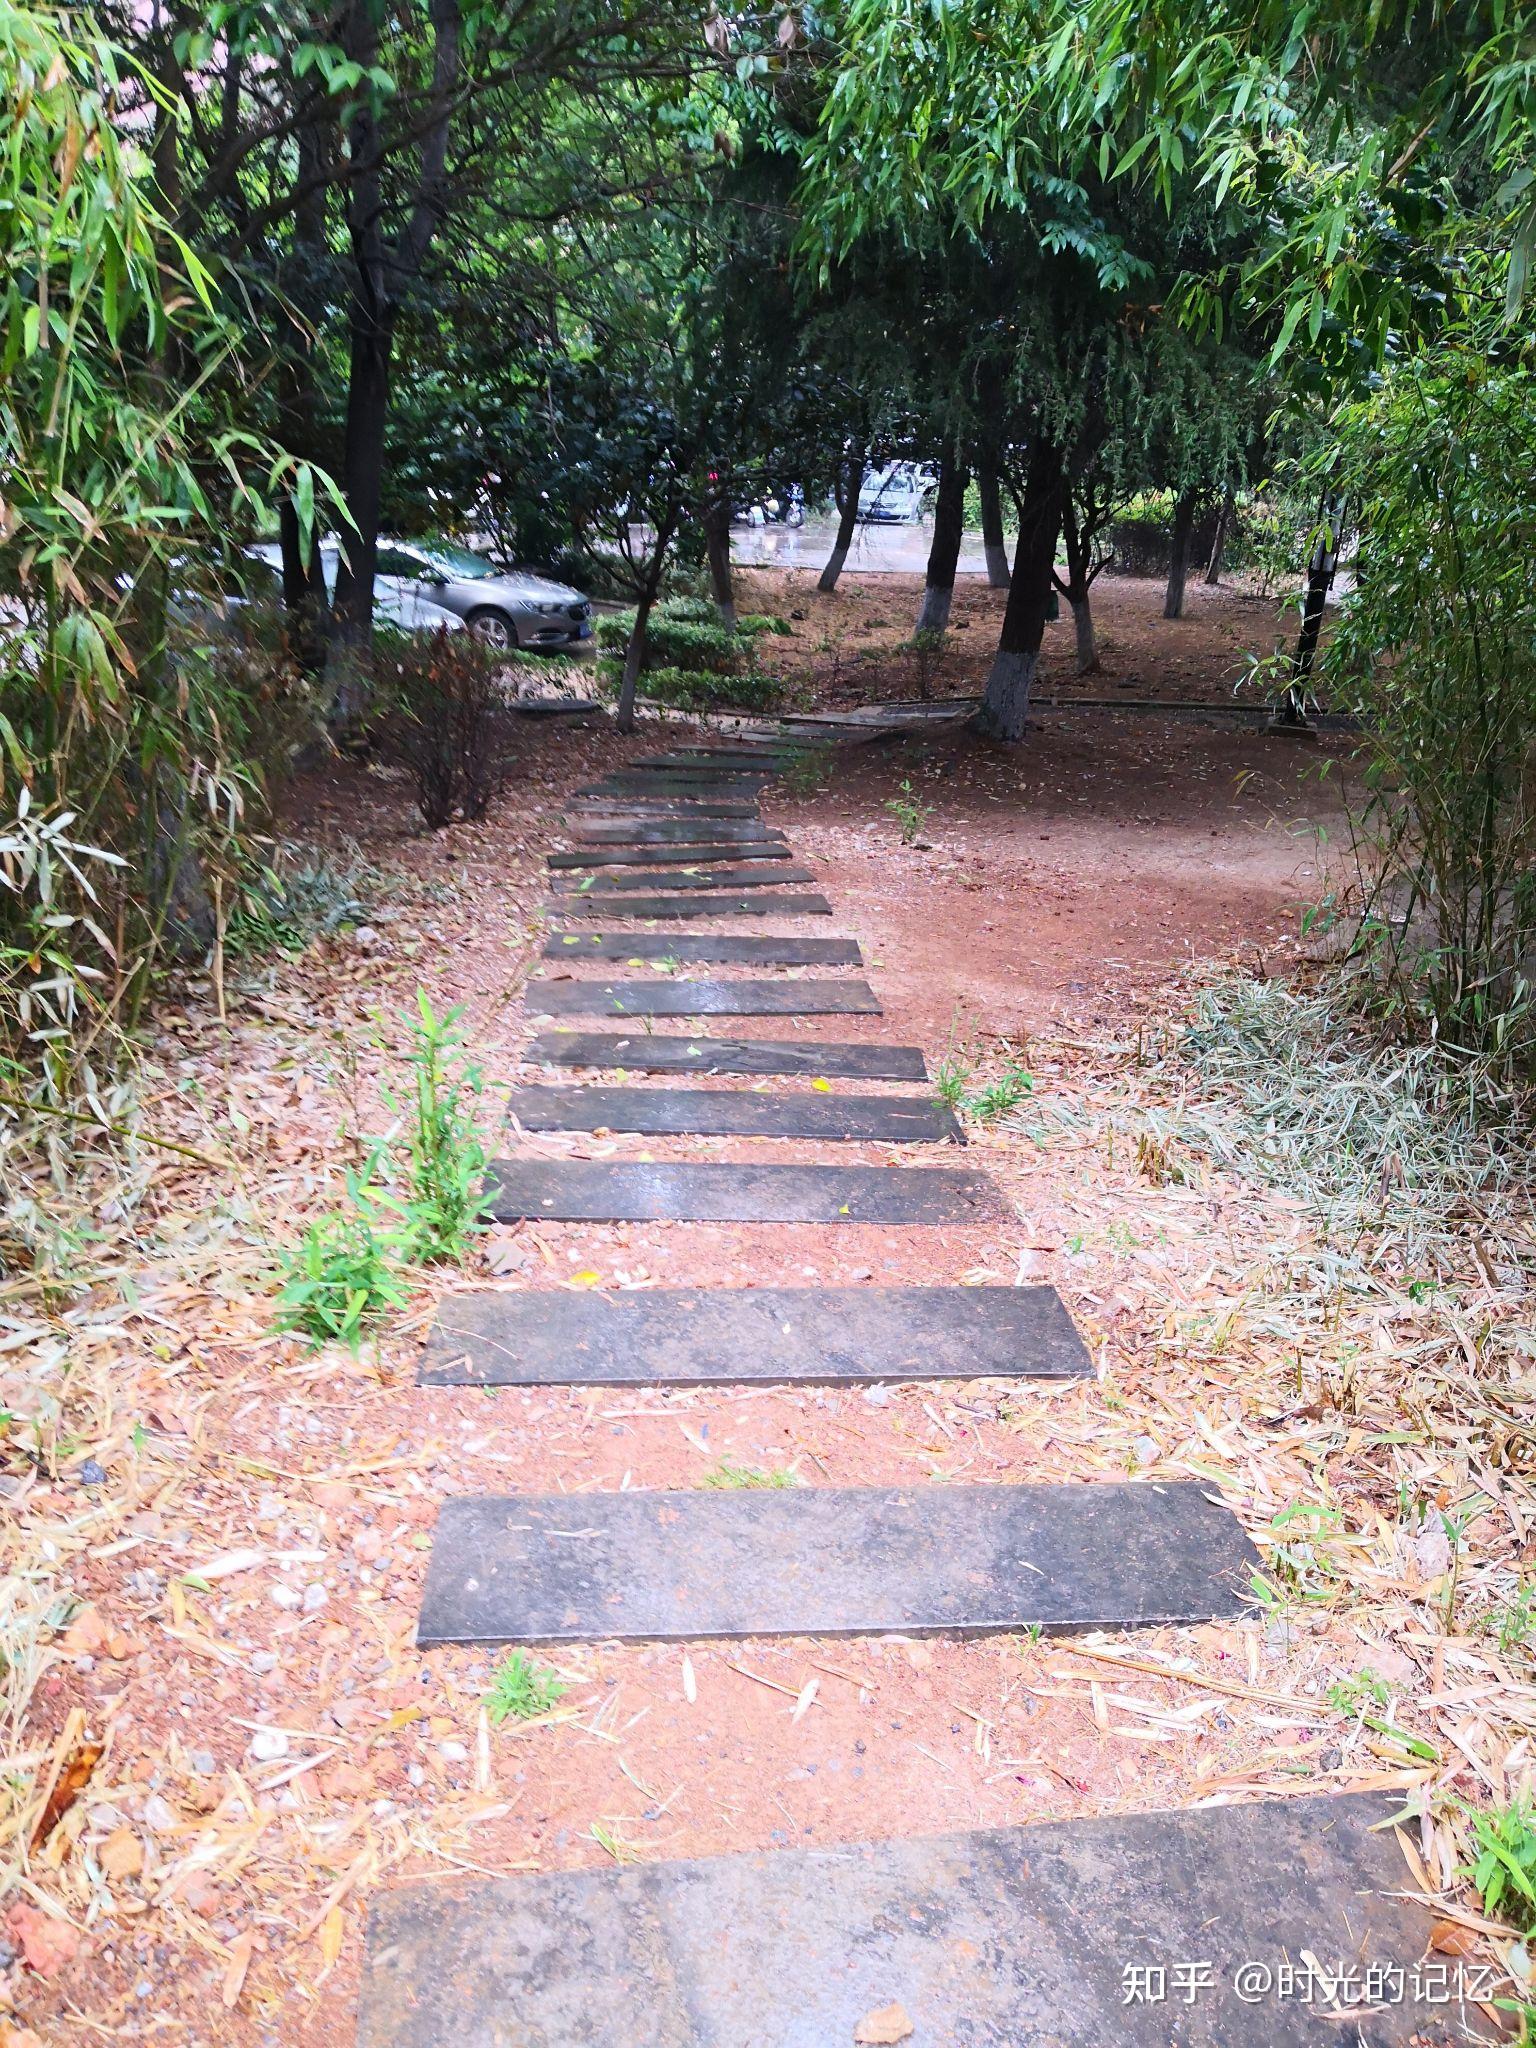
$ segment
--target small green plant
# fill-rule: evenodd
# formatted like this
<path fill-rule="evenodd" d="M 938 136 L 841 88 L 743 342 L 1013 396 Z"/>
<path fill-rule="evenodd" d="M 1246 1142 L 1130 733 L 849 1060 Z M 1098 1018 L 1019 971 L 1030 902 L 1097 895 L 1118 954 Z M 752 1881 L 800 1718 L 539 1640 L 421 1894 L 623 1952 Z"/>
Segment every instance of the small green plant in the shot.
<path fill-rule="evenodd" d="M 961 1111 L 972 1069 L 953 1058 L 945 1058 L 938 1063 L 934 1079 L 935 1093 L 939 1100 L 957 1114 Z"/>
<path fill-rule="evenodd" d="M 807 750 L 797 754 L 784 769 L 781 779 L 786 789 L 793 795 L 806 797 L 814 794 L 826 785 L 832 775 L 834 763 L 825 750 Z"/>
<path fill-rule="evenodd" d="M 491 1689 L 484 1699 L 490 1719 L 498 1724 L 509 1720 L 526 1721 L 550 1712 L 569 1689 L 553 1670 L 536 1664 L 522 1650 L 514 1650 L 503 1659 L 494 1672 Z"/>
<path fill-rule="evenodd" d="M 1536 1582 L 1522 1584 L 1512 1599 L 1494 1611 L 1491 1617 L 1500 1651 L 1507 1654 L 1513 1650 L 1526 1647 L 1536 1633 Z"/>
<path fill-rule="evenodd" d="M 797 1477 L 785 1466 L 766 1468 L 742 1465 L 725 1458 L 700 1480 L 701 1487 L 720 1490 L 752 1490 L 793 1488 L 799 1484 Z"/>
<path fill-rule="evenodd" d="M 406 1142 L 404 1211 L 412 1256 L 424 1262 L 461 1258 L 473 1237 L 483 1228 L 490 1198 L 485 1187 L 486 1153 L 476 1127 L 476 1110 L 483 1087 L 482 1071 L 466 1055 L 461 1027 L 462 1009 L 457 1007 L 439 1018 L 424 991 L 418 991 L 408 1062 L 412 1075 Z"/>
<path fill-rule="evenodd" d="M 933 807 L 917 798 L 911 779 L 904 779 L 900 785 L 900 794 L 885 801 L 884 808 L 894 816 L 899 825 L 903 844 L 914 844 L 923 832 Z"/>
<path fill-rule="evenodd" d="M 1485 1914 L 1507 1920 L 1524 1934 L 1536 1930 L 1536 1816 L 1528 1800 L 1522 1797 L 1503 1807 L 1470 1813 L 1479 1854 L 1468 1875 L 1482 1899 Z"/>
<path fill-rule="evenodd" d="M 1369 1702 L 1383 1708 L 1390 1704 L 1391 1690 L 1387 1683 L 1367 1667 L 1354 1676 L 1337 1681 L 1329 1689 L 1327 1696 L 1329 1704 L 1338 1712 L 1353 1714 Z"/>
<path fill-rule="evenodd" d="M 388 1311 L 402 1306 L 406 1297 L 398 1272 L 404 1246 L 399 1224 L 386 1219 L 392 1200 L 371 1178 L 376 1158 L 362 1174 L 350 1170 L 347 1177 L 348 1206 L 312 1220 L 299 1247 L 284 1260 L 284 1283 L 278 1298 L 277 1328 L 302 1332 L 317 1346 L 337 1340 L 356 1347 L 364 1333 Z"/>
<path fill-rule="evenodd" d="M 978 1123 L 988 1124 L 996 1121 L 1018 1107 L 1033 1090 L 1032 1076 L 1020 1067 L 1009 1067 L 1000 1076 L 966 1097 L 963 1104 L 965 1114 Z"/>

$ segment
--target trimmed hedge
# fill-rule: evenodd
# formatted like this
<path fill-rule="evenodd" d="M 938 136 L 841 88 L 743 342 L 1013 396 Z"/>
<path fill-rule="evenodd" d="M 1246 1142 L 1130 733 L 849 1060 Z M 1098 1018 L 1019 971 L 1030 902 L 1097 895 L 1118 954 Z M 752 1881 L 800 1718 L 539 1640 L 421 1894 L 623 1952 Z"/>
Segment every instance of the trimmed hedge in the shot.
<path fill-rule="evenodd" d="M 645 671 L 667 669 L 721 675 L 744 672 L 754 660 L 754 640 L 763 633 L 789 633 L 787 622 L 769 615 L 754 615 L 741 620 L 734 635 L 721 624 L 713 604 L 702 598 L 669 599 L 654 609 L 648 626 Z M 601 649 L 622 654 L 633 625 L 633 611 L 601 619 L 596 632 Z"/>

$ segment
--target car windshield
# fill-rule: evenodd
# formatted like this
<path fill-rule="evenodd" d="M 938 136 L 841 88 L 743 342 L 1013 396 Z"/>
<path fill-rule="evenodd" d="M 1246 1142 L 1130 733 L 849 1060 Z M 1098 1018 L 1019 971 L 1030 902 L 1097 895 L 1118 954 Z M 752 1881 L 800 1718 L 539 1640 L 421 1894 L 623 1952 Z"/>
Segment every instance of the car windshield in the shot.
<path fill-rule="evenodd" d="M 496 575 L 494 565 L 475 552 L 448 543 L 434 542 L 412 544 L 413 550 L 440 572 L 455 579 L 478 580 Z"/>

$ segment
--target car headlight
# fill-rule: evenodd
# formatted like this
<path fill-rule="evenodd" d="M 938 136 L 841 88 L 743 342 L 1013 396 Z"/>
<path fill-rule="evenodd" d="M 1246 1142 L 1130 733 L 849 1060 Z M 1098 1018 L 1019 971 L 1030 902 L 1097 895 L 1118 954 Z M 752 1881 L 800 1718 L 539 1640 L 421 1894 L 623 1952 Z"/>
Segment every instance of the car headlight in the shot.
<path fill-rule="evenodd" d="M 547 616 L 557 616 L 562 614 L 566 608 L 561 601 L 540 601 L 536 608 L 539 614 Z"/>

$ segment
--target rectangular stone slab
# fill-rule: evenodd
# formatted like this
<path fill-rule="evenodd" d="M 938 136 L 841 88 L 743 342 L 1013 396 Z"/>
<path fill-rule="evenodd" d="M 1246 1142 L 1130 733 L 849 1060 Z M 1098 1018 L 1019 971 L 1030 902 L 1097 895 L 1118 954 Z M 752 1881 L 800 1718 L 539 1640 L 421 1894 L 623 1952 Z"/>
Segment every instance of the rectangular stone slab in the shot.
<path fill-rule="evenodd" d="M 881 1005 L 867 982 L 851 980 L 712 981 L 668 978 L 607 984 L 578 980 L 550 984 L 530 983 L 526 998 L 529 1009 L 547 1015 L 595 1014 L 694 1017 L 709 1015 L 881 1015 Z"/>
<path fill-rule="evenodd" d="M 556 899 L 543 906 L 547 915 L 555 917 L 589 917 L 671 920 L 699 919 L 723 916 L 830 916 L 833 908 L 824 896 L 761 896 L 753 898 L 706 894 L 688 897 L 599 894 L 575 894 Z"/>
<path fill-rule="evenodd" d="M 723 1385 L 761 1383 L 856 1384 L 1000 1378 L 1068 1379 L 1092 1376 L 1092 1360 L 1054 1287 L 861 1287 L 783 1288 L 467 1291 L 443 1296 L 418 1374 L 420 1383 L 478 1385 Z"/>
<path fill-rule="evenodd" d="M 784 844 L 784 833 L 767 827 L 758 819 L 723 818 L 691 820 L 667 818 L 651 822 L 577 823 L 573 834 L 585 844 L 595 846 L 661 846 L 697 843 L 740 845 Z"/>
<path fill-rule="evenodd" d="M 982 1173 L 958 1168 L 573 1160 L 522 1156 L 493 1159 L 487 1168 L 492 1217 L 502 1222 L 530 1219 L 578 1221 L 712 1221 L 932 1225 L 995 1222 L 1008 1215 L 995 1184 Z"/>
<path fill-rule="evenodd" d="M 705 776 L 690 776 L 671 771 L 615 771 L 598 783 L 582 786 L 576 794 L 597 797 L 642 796 L 661 798 L 740 799 L 761 789 L 768 778 L 744 773 L 727 777 L 716 770 Z"/>
<path fill-rule="evenodd" d="M 651 1135 L 700 1135 L 868 1142 L 966 1142 L 951 1111 L 939 1101 L 896 1097 L 841 1097 L 818 1094 L 778 1095 L 718 1090 L 584 1086 L 558 1087 L 536 1084 L 512 1089 L 506 1107 L 525 1130 L 625 1131 Z"/>
<path fill-rule="evenodd" d="M 837 1044 L 821 1042 L 668 1037 L 644 1033 L 622 1035 L 557 1031 L 542 1033 L 531 1042 L 526 1057 L 531 1062 L 600 1069 L 711 1074 L 787 1075 L 899 1082 L 929 1079 L 921 1048 L 875 1044 Z"/>
<path fill-rule="evenodd" d="M 627 772 L 656 770 L 694 772 L 716 769 L 731 772 L 762 770 L 765 774 L 776 775 L 805 757 L 810 750 L 790 748 L 777 750 L 755 749 L 680 749 L 661 755 L 643 757 L 631 763 Z"/>
<path fill-rule="evenodd" d="M 485 1879 L 467 1876 L 384 1888 L 372 1898 L 360 2003 L 357 2048 L 593 2048 L 850 2048 L 867 2016 L 897 2005 L 913 2030 L 902 2048 L 1209 2048 L 1394 2048 L 1455 2041 L 1455 2007 L 1426 2004 L 1416 1970 L 1433 1918 L 1415 1898 L 1389 1821 L 1401 1798 L 1378 1793 L 1304 1796 L 931 1836 Z M 1402 1972 L 1403 1989 L 1353 2025 L 1333 2018 L 1300 1959 L 1306 1953 L 1322 1967 L 1382 1965 Z M 1126 2003 L 1131 1970 L 1162 1971 L 1162 1998 Z M 1282 1966 L 1303 1995 L 1279 1996 Z M 1267 1972 L 1271 1990 L 1255 1995 L 1252 1968 Z M 1248 1965 L 1248 2003 L 1234 1981 Z"/>
<path fill-rule="evenodd" d="M 1240 1522 L 1198 1481 L 1128 1483 L 626 1491 L 452 1498 L 439 1509 L 418 1629 L 418 1643 L 570 1643 L 940 1633 L 951 1636 L 1160 1626 L 1240 1615 L 1258 1557 Z"/>
<path fill-rule="evenodd" d="M 657 888 L 664 884 L 667 889 L 730 890 L 809 883 L 817 879 L 813 870 L 789 864 L 768 867 L 718 868 L 697 870 L 687 867 L 661 875 L 633 874 L 625 872 L 601 875 L 589 891 L 567 876 L 556 876 L 554 887 L 595 896 Z"/>
<path fill-rule="evenodd" d="M 767 862 L 789 861 L 794 857 L 783 839 L 765 840 L 745 844 L 722 842 L 683 844 L 645 843 L 634 845 L 606 845 L 553 852 L 546 858 L 550 869 L 650 867 L 673 865 L 696 865 L 714 861 Z"/>
<path fill-rule="evenodd" d="M 565 816 L 583 826 L 590 822 L 615 825 L 646 826 L 654 822 L 676 821 L 690 825 L 711 818 L 762 823 L 761 812 L 756 803 L 725 800 L 696 802 L 649 798 L 636 796 L 575 798 L 565 806 Z"/>
<path fill-rule="evenodd" d="M 543 957 L 571 962 L 594 961 L 652 962 L 667 958 L 683 961 L 770 966 L 812 965 L 831 966 L 859 966 L 864 963 L 859 945 L 852 939 L 704 933 L 670 934 L 654 938 L 628 933 L 551 935 L 542 948 Z"/>

